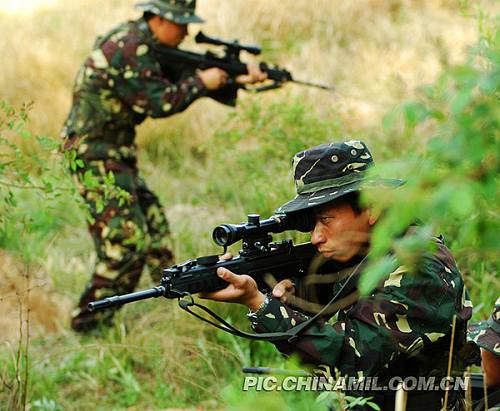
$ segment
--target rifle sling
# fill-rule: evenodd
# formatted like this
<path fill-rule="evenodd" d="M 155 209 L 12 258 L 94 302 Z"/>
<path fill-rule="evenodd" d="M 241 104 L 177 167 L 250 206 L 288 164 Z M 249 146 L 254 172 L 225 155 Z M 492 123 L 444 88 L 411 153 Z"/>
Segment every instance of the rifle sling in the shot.
<path fill-rule="evenodd" d="M 179 304 L 180 308 L 199 319 L 212 325 L 217 328 L 234 335 L 253 340 L 261 340 L 274 342 L 287 340 L 290 344 L 297 339 L 300 333 L 304 331 L 308 328 L 331 307 L 330 312 L 334 312 L 345 308 L 351 305 L 359 299 L 359 292 L 356 288 L 360 275 L 359 269 L 367 259 L 366 255 L 361 262 L 357 265 L 349 275 L 346 281 L 332 299 L 317 313 L 312 317 L 285 332 L 259 333 L 250 333 L 237 329 L 207 307 L 195 302 L 191 294 L 184 294 L 189 299 L 179 299 Z M 190 307 L 197 307 L 204 311 L 217 322 L 212 321 L 191 310 Z M 348 290 L 347 285 L 354 290 L 346 295 L 344 290 Z"/>

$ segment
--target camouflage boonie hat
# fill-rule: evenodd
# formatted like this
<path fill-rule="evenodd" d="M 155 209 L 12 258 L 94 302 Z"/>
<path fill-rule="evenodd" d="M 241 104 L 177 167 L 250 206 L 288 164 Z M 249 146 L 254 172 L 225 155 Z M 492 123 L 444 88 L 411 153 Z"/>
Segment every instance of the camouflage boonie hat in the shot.
<path fill-rule="evenodd" d="M 178 24 L 198 23 L 202 23 L 205 21 L 195 14 L 196 0 L 152 0 L 148 2 L 136 4 L 136 8 L 141 10 L 144 12 L 149 12 L 168 20 Z"/>
<path fill-rule="evenodd" d="M 405 182 L 399 179 L 384 179 L 367 175 L 368 171 L 374 164 L 372 156 L 364 142 L 354 140 L 345 142 L 325 144 L 302 151 L 296 154 L 292 160 L 292 165 L 297 195 L 294 199 L 288 202 L 277 209 L 275 213 L 287 213 L 302 210 L 324 204 L 351 192 L 357 191 L 370 186 L 374 187 L 381 186 L 397 187 Z"/>
<path fill-rule="evenodd" d="M 498 298 L 495 304 L 495 308 L 491 316 L 488 320 L 473 323 L 468 326 L 468 339 L 474 342 L 479 346 L 489 351 L 498 356 L 500 356 L 500 298 Z"/>

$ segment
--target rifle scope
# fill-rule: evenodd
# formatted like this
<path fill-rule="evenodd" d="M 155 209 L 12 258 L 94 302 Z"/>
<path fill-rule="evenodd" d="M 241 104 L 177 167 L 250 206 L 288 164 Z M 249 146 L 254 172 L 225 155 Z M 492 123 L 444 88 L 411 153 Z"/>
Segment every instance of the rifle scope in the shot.
<path fill-rule="evenodd" d="M 254 55 L 259 55 L 262 51 L 260 47 L 256 45 L 245 45 L 241 44 L 236 40 L 233 42 L 225 41 L 214 37 L 206 36 L 201 30 L 195 37 L 195 42 L 199 44 L 202 43 L 228 47 L 228 48 L 236 50 L 242 50 Z"/>
<path fill-rule="evenodd" d="M 261 221 L 259 214 L 252 214 L 248 215 L 248 222 L 237 224 L 223 224 L 218 226 L 213 230 L 212 237 L 214 242 L 220 246 L 227 247 L 242 239 L 249 239 L 259 237 L 271 233 L 279 233 L 288 230 L 295 230 L 303 232 L 310 232 L 313 224 L 312 214 L 308 212 L 296 212 L 291 214 L 276 215 Z"/>

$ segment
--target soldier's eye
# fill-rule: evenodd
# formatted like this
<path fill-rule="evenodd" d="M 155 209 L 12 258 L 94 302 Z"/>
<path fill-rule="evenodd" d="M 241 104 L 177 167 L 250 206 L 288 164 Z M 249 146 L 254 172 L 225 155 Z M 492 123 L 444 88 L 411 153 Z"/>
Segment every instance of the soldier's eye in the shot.
<path fill-rule="evenodd" d="M 335 217 L 331 216 L 320 216 L 319 219 L 322 224 L 326 224 L 325 225 L 329 223 L 329 221 L 333 219 Z"/>

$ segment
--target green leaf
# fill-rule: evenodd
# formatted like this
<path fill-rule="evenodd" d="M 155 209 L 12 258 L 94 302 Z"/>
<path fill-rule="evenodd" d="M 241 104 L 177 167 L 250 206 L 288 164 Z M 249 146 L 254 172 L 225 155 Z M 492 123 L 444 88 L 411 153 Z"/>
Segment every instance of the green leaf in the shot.
<path fill-rule="evenodd" d="M 113 172 L 111 171 L 109 171 L 107 176 L 108 178 L 108 180 L 109 184 L 114 185 L 115 183 L 115 177 Z"/>
<path fill-rule="evenodd" d="M 403 109 L 407 125 L 412 128 L 416 126 L 419 123 L 426 119 L 429 115 L 429 111 L 426 106 L 421 103 L 417 102 L 408 102 L 403 105 Z"/>
<path fill-rule="evenodd" d="M 8 190 L 7 198 L 6 196 L 5 199 L 6 204 L 12 207 L 17 207 L 18 204 L 16 198 L 14 194 L 11 190 Z"/>
<path fill-rule="evenodd" d="M 53 183 L 50 180 L 42 179 L 42 181 L 44 185 L 46 191 L 48 192 L 52 192 L 54 189 Z"/>
<path fill-rule="evenodd" d="M 100 197 L 96 199 L 96 211 L 97 213 L 101 213 L 104 209 L 104 202 L 102 198 Z"/>
<path fill-rule="evenodd" d="M 58 149 L 60 145 L 61 144 L 57 141 L 51 138 L 44 136 L 37 136 L 36 139 L 40 146 L 44 149 L 49 151 L 51 150 Z"/>
<path fill-rule="evenodd" d="M 21 130 L 19 133 L 24 140 L 26 140 L 31 139 L 32 135 L 28 130 Z"/>
<path fill-rule="evenodd" d="M 367 295 L 371 293 L 373 289 L 377 286 L 380 281 L 386 277 L 397 268 L 397 261 L 394 257 L 387 256 L 379 258 L 376 262 L 370 264 L 367 269 L 360 278 L 359 288 L 361 295 Z"/>
<path fill-rule="evenodd" d="M 385 115 L 382 121 L 383 128 L 387 131 L 389 131 L 395 126 L 397 121 L 400 119 L 401 115 L 401 107 L 397 106 L 395 108 L 391 110 L 388 114 Z"/>
<path fill-rule="evenodd" d="M 475 199 L 474 190 L 472 186 L 465 181 L 461 182 L 449 182 L 451 183 L 444 182 L 433 195 L 432 199 L 433 201 L 433 207 L 435 207 L 437 211 L 441 210 L 441 211 L 449 213 L 457 217 L 462 218 L 469 216 L 475 209 Z"/>
<path fill-rule="evenodd" d="M 451 110 L 454 114 L 455 116 L 459 116 L 465 109 L 469 103 L 471 99 L 472 95 L 472 91 L 470 88 L 467 88 L 463 89 L 458 93 L 456 95 L 453 99 L 451 103 Z"/>
<path fill-rule="evenodd" d="M 378 404 L 375 403 L 371 401 L 368 401 L 366 404 L 370 406 L 372 408 L 377 411 L 380 411 L 381 409 Z"/>
<path fill-rule="evenodd" d="M 92 189 L 96 187 L 97 185 L 96 179 L 93 175 L 92 171 L 87 169 L 83 175 L 83 182 L 84 186 L 90 189 Z"/>

